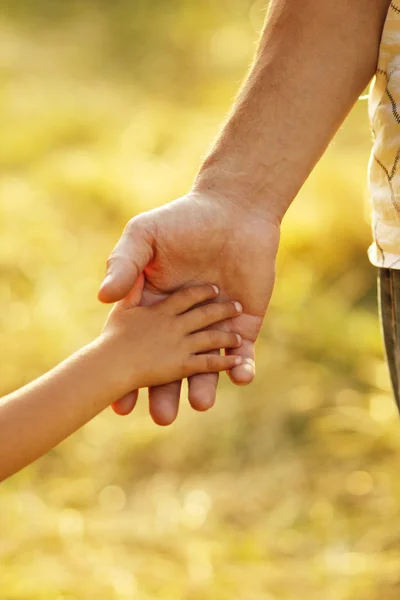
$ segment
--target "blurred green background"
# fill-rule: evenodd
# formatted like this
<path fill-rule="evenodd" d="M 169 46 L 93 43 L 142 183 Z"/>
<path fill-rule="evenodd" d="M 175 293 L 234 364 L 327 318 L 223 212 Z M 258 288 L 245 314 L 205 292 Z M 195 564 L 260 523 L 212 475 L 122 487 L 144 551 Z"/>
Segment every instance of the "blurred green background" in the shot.
<path fill-rule="evenodd" d="M 276 287 L 258 346 L 258 375 L 252 387 L 239 389 L 222 380 L 216 407 L 207 414 L 194 413 L 183 399 L 178 421 L 170 428 L 157 428 L 148 417 L 145 393 L 133 415 L 122 419 L 109 410 L 36 463 L 0 485 L 0 600 L 276 600 L 299 598 L 334 600 L 398 599 L 400 588 L 400 480 L 399 476 L 400 426 L 390 391 L 377 318 L 376 273 L 365 257 L 370 238 L 366 172 L 370 142 L 366 101 L 359 101 L 284 221 Z M 108 309 L 95 300 L 106 258 L 127 220 L 139 211 L 165 203 L 187 191 L 251 61 L 265 14 L 266 2 L 250 0 L 68 0 L 2 0 L 0 8 L 0 389 L 3 394 L 34 378 L 98 334 Z"/>

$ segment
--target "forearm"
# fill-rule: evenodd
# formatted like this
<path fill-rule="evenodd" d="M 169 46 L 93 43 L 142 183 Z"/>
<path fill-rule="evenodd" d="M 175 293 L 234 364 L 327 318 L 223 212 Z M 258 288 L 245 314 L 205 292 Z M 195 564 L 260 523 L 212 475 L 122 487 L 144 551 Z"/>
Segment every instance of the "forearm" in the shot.
<path fill-rule="evenodd" d="M 194 187 L 199 191 L 212 191 L 236 200 L 250 207 L 263 206 L 280 220 L 332 138 L 348 112 L 373 75 L 376 66 L 382 29 L 389 4 L 388 0 L 282 0 L 272 0 L 266 23 L 254 64 L 223 129 L 202 166 Z"/>
<path fill-rule="evenodd" d="M 52 448 L 95 416 L 126 391 L 118 389 L 118 380 L 113 381 L 113 376 L 110 370 L 110 362 L 112 358 L 112 349 L 106 342 L 97 340 L 79 351 L 49 372 L 31 383 L 0 400 L 0 481 L 22 468 Z"/>

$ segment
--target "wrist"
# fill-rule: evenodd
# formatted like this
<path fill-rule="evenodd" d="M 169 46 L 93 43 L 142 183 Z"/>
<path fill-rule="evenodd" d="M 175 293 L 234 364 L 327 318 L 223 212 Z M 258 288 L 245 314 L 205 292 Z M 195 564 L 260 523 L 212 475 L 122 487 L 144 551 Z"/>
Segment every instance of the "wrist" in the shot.
<path fill-rule="evenodd" d="M 218 199 L 224 204 L 232 204 L 246 212 L 257 213 L 260 217 L 273 222 L 279 226 L 293 198 L 288 199 L 273 189 L 272 185 L 260 185 L 260 174 L 256 175 L 255 171 L 235 168 L 235 164 L 240 164 L 240 159 L 233 156 L 226 160 L 219 160 L 211 156 L 206 159 L 201 167 L 193 185 L 193 192 L 208 195 L 212 195 Z"/>
<path fill-rule="evenodd" d="M 132 344 L 126 345 L 126 334 L 118 330 L 114 331 L 103 331 L 99 336 L 92 344 L 99 359 L 99 368 L 104 375 L 99 374 L 103 379 L 103 385 L 112 399 L 111 402 L 131 391 L 139 387 L 137 373 L 135 367 L 136 360 L 132 353 Z"/>
<path fill-rule="evenodd" d="M 86 350 L 91 358 L 92 366 L 97 382 L 97 386 L 106 400 L 106 404 L 110 404 L 118 397 L 120 384 L 116 373 L 115 362 L 115 341 L 111 335 L 102 333 L 87 346 Z M 117 389 L 116 387 L 117 382 L 119 384 Z"/>

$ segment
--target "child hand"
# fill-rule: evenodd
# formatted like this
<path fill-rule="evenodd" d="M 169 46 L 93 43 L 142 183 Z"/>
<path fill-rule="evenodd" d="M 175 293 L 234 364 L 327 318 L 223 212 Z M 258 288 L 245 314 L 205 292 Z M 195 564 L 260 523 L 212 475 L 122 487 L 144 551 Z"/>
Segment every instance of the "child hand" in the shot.
<path fill-rule="evenodd" d="M 241 363 L 241 358 L 236 356 L 222 356 L 209 352 L 223 348 L 232 348 L 240 346 L 241 340 L 239 335 L 207 328 L 218 322 L 238 316 L 243 309 L 237 301 L 202 303 L 216 299 L 218 292 L 217 287 L 210 285 L 200 285 L 182 289 L 159 303 L 150 307 L 141 307 L 137 306 L 141 296 L 144 278 L 140 280 L 127 298 L 116 304 L 110 313 L 100 339 L 107 347 L 110 354 L 110 377 L 117 397 L 137 388 L 154 386 L 186 378 L 197 373 L 217 372 L 231 369 Z"/>

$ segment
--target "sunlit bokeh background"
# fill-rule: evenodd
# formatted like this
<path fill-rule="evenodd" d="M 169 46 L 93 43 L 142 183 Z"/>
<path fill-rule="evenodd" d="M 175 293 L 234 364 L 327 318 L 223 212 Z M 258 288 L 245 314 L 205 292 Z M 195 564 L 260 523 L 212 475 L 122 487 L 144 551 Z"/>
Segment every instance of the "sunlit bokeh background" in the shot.
<path fill-rule="evenodd" d="M 239 389 L 222 380 L 215 409 L 203 415 L 190 410 L 184 395 L 178 421 L 168 429 L 156 428 L 148 415 L 145 393 L 132 417 L 120 419 L 109 410 L 37 462 L 0 486 L 0 600 L 285 600 L 301 598 L 332 600 L 397 599 L 400 589 L 400 479 L 399 475 L 400 425 L 392 400 L 377 319 L 376 273 L 365 257 L 370 240 L 366 171 L 370 142 L 366 101 L 359 101 L 284 221 L 276 288 L 258 346 L 258 375 L 251 387 Z M 0 8 L 0 387 L 4 394 L 34 378 L 98 334 L 108 309 L 95 300 L 106 258 L 127 220 L 139 211 L 165 203 L 187 191 L 251 61 L 265 14 L 266 2 L 250 0 L 68 0 L 2 0 Z"/>

